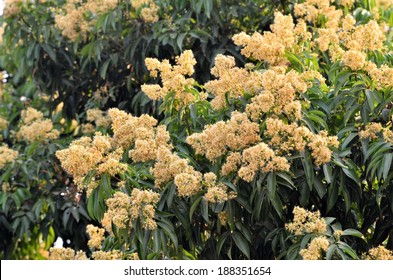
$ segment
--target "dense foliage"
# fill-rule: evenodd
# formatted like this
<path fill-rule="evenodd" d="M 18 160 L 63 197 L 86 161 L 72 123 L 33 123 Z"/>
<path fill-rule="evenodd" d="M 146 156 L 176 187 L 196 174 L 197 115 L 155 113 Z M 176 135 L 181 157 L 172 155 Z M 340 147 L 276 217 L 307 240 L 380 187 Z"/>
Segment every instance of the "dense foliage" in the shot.
<path fill-rule="evenodd" d="M 0 49 L 0 67 L 4 70 L 0 95 L 0 128 L 2 132 L 0 151 L 0 228 L 1 259 L 167 259 L 393 259 L 393 146 L 392 117 L 393 61 L 391 39 L 393 35 L 393 3 L 387 0 L 295 1 L 235 1 L 201 0 L 174 1 L 60 0 L 35 1 L 7 0 L 2 20 L 2 43 Z M 66 248 L 53 248 L 53 241 L 60 236 Z"/>

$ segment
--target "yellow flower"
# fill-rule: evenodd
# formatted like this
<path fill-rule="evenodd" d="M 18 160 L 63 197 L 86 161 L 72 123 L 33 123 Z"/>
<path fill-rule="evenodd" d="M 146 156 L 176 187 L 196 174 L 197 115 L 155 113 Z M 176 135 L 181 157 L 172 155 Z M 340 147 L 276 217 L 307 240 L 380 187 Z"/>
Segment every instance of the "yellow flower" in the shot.
<path fill-rule="evenodd" d="M 52 139 L 57 139 L 60 135 L 60 131 L 53 128 L 53 124 L 51 120 L 43 118 L 43 113 L 31 107 L 25 110 L 22 110 L 21 115 L 21 126 L 19 130 L 16 134 L 17 141 L 23 141 L 30 142 L 47 140 Z"/>
<path fill-rule="evenodd" d="M 93 252 L 92 257 L 95 260 L 122 260 L 124 255 L 121 251 L 117 250 L 113 250 L 111 251 L 106 252 L 104 251 L 97 251 Z"/>
<path fill-rule="evenodd" d="M 362 69 L 365 63 L 366 59 L 366 54 L 362 52 L 355 50 L 349 50 L 343 54 L 342 59 L 345 66 L 347 66 L 353 70 L 353 71 L 360 70 Z"/>
<path fill-rule="evenodd" d="M 6 129 L 8 125 L 8 121 L 5 119 L 1 117 L 0 118 L 0 131 Z"/>
<path fill-rule="evenodd" d="M 87 189 L 89 195 L 94 187 L 98 185 L 92 182 L 88 186 L 84 185 L 84 178 L 89 171 L 96 170 L 98 174 L 108 173 L 109 175 L 114 176 L 117 174 L 122 174 L 126 169 L 126 165 L 121 162 L 123 154 L 123 150 L 121 147 L 115 148 L 112 144 L 112 138 L 105 136 L 98 132 L 97 132 L 93 138 L 87 137 L 82 137 L 79 139 L 73 141 L 68 148 L 56 152 L 56 156 L 60 161 L 63 168 L 66 172 L 74 177 L 74 181 L 80 189 Z"/>
<path fill-rule="evenodd" d="M 207 202 L 214 203 L 221 203 L 228 200 L 229 196 L 228 198 L 227 188 L 226 186 L 222 184 L 218 184 L 218 185 L 208 188 L 207 192 L 205 193 L 204 197 Z"/>
<path fill-rule="evenodd" d="M 18 156 L 19 155 L 18 151 L 11 149 L 9 147 L 5 145 L 1 145 L 0 148 L 0 169 L 3 169 L 6 165 L 7 164 L 14 161 Z"/>
<path fill-rule="evenodd" d="M 211 102 L 213 108 L 219 109 L 227 107 L 226 97 L 228 93 L 230 98 L 236 98 L 240 97 L 244 94 L 254 95 L 261 87 L 262 75 L 259 71 L 250 71 L 244 68 L 235 67 L 235 61 L 234 57 L 218 54 L 215 59 L 215 65 L 211 70 L 212 75 L 213 75 L 219 79 L 208 81 L 204 86 L 208 92 L 212 93 L 215 96 Z"/>
<path fill-rule="evenodd" d="M 88 259 L 85 253 L 86 252 L 81 251 L 75 252 L 73 249 L 69 248 L 55 248 L 51 247 L 49 251 L 49 259 L 52 260 L 86 260 Z"/>
<path fill-rule="evenodd" d="M 174 181 L 175 185 L 177 186 L 178 194 L 181 197 L 191 196 L 194 195 L 199 192 L 202 188 L 202 175 L 198 172 L 194 172 L 190 173 L 180 173 L 175 176 Z"/>
<path fill-rule="evenodd" d="M 154 58 L 146 58 L 145 61 L 146 66 L 152 77 L 156 77 L 160 74 L 162 86 L 157 84 L 151 85 L 142 85 L 142 89 L 148 97 L 154 100 L 163 99 L 168 93 L 174 93 L 174 99 L 175 109 L 179 109 L 180 107 L 195 103 L 197 101 L 206 99 L 206 95 L 198 92 L 197 94 L 191 93 L 189 89 L 195 84 L 195 80 L 192 78 L 187 78 L 187 76 L 191 76 L 194 72 L 194 68 L 196 61 L 191 50 L 186 50 L 181 55 L 176 57 L 176 65 L 171 65 L 168 60 L 160 61 Z"/>
<path fill-rule="evenodd" d="M 326 223 L 324 219 L 320 217 L 320 211 L 312 212 L 306 210 L 306 209 L 296 206 L 293 211 L 294 217 L 292 223 L 285 224 L 285 228 L 290 232 L 296 235 L 301 235 L 304 233 L 309 233 L 322 234 L 326 232 L 327 228 Z"/>
<path fill-rule="evenodd" d="M 366 255 L 365 254 L 364 259 L 369 260 L 393 260 L 393 251 L 386 249 L 384 246 L 380 245 L 380 246 L 370 249 Z"/>
<path fill-rule="evenodd" d="M 365 139 L 365 138 L 369 138 L 372 140 L 378 139 L 379 137 L 377 134 L 381 132 L 383 129 L 382 125 L 379 123 L 372 122 L 366 125 L 364 130 L 359 131 L 359 137 Z"/>
<path fill-rule="evenodd" d="M 87 232 L 90 238 L 88 242 L 88 246 L 92 249 L 100 249 L 103 241 L 104 240 L 104 236 L 105 230 L 101 228 L 96 227 L 90 224 L 86 226 L 86 232 Z"/>
<path fill-rule="evenodd" d="M 328 239 L 324 236 L 320 236 L 315 238 L 314 238 L 309 245 L 307 249 L 304 249 L 300 250 L 300 254 L 303 258 L 305 260 L 318 260 L 322 259 L 322 253 L 327 251 L 329 247 L 330 244 Z"/>
<path fill-rule="evenodd" d="M 260 143 L 256 145 L 251 147 L 244 150 L 242 156 L 242 166 L 238 172 L 239 177 L 248 182 L 252 181 L 257 171 L 265 172 L 278 171 L 288 171 L 290 166 L 286 158 L 282 157 L 276 156 L 273 150 L 269 148 L 267 144 L 263 143 Z"/>
<path fill-rule="evenodd" d="M 229 150 L 234 151 L 238 151 L 260 141 L 259 130 L 258 124 L 250 121 L 245 113 L 234 111 L 232 114 L 231 119 L 226 122 L 220 121 L 212 125 L 207 125 L 202 133 L 195 133 L 189 136 L 186 141 L 194 148 L 197 154 L 205 155 L 208 160 L 213 161 L 222 156 Z"/>
<path fill-rule="evenodd" d="M 108 128 L 109 127 L 111 123 L 111 119 L 107 114 L 107 112 L 99 110 L 100 109 L 88 109 L 86 112 L 87 116 L 87 120 L 95 123 L 96 127 Z"/>
<path fill-rule="evenodd" d="M 263 33 L 263 35 L 257 32 L 250 36 L 243 32 L 232 37 L 234 42 L 234 43 L 242 48 L 241 53 L 247 57 L 251 57 L 260 61 L 265 61 L 272 65 L 282 65 L 288 62 L 285 56 L 285 51 L 291 49 L 291 47 L 297 43 L 295 33 L 294 31 L 295 27 L 292 16 L 286 16 L 278 12 L 275 15 L 274 23 L 271 26 L 271 32 L 267 31 Z"/>

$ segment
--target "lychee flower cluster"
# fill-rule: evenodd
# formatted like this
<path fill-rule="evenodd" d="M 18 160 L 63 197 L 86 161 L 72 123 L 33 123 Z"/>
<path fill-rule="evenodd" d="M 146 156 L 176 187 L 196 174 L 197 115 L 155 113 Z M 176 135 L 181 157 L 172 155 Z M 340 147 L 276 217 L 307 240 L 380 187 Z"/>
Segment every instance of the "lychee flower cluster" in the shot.
<path fill-rule="evenodd" d="M 267 62 L 272 66 L 288 64 L 288 60 L 285 57 L 285 52 L 292 50 L 296 52 L 300 51 L 303 49 L 295 46 L 300 46 L 301 41 L 309 39 L 310 35 L 305 27 L 304 21 L 299 21 L 298 25 L 295 25 L 291 15 L 284 15 L 279 12 L 276 12 L 274 22 L 271 26 L 271 31 L 266 31 L 262 34 L 256 32 L 250 36 L 243 32 L 236 35 L 233 38 L 234 43 L 242 48 L 241 53 L 246 57 L 255 59 L 259 61 L 263 61 Z"/>
<path fill-rule="evenodd" d="M 251 102 L 246 107 L 246 114 L 254 121 L 260 120 L 263 115 L 267 113 L 280 116 L 284 114 L 291 120 L 301 120 L 301 103 L 298 99 L 298 94 L 306 92 L 309 85 L 308 81 L 314 78 L 322 79 L 312 71 L 307 71 L 302 74 L 292 70 L 286 73 L 286 67 L 274 67 L 265 71 L 262 75 L 262 80 L 261 89 L 259 93 L 251 99 Z"/>
<path fill-rule="evenodd" d="M 186 49 L 180 56 L 176 57 L 176 65 L 171 65 L 169 60 L 160 61 L 154 58 L 146 58 L 145 61 L 146 66 L 153 78 L 157 78 L 159 73 L 161 78 L 162 86 L 155 84 L 146 84 L 142 85 L 142 90 L 150 99 L 155 100 L 163 99 L 170 93 L 174 94 L 174 103 L 175 109 L 191 104 L 201 100 L 205 100 L 207 96 L 206 94 L 191 90 L 195 83 L 195 79 L 186 77 L 193 75 L 196 62 L 192 51 Z"/>
<path fill-rule="evenodd" d="M 86 117 L 87 121 L 92 122 L 94 123 L 97 128 L 107 128 L 109 127 L 111 123 L 111 119 L 108 115 L 106 111 L 104 111 L 97 109 L 88 109 L 86 112 Z"/>
<path fill-rule="evenodd" d="M 194 133 L 187 138 L 187 143 L 191 145 L 195 150 L 197 154 L 205 155 L 208 160 L 213 161 L 227 153 L 229 151 L 238 151 L 262 140 L 259 135 L 259 128 L 258 124 L 250 121 L 245 113 L 234 111 L 232 114 L 231 119 L 225 122 L 224 121 L 220 121 L 212 125 L 207 125 L 202 133 Z"/>
<path fill-rule="evenodd" d="M 307 210 L 303 208 L 297 206 L 293 210 L 294 217 L 292 222 L 285 225 L 285 228 L 290 232 L 296 235 L 302 235 L 306 233 L 322 234 L 326 232 L 327 226 L 325 221 L 320 215 L 320 211 L 312 212 Z"/>
<path fill-rule="evenodd" d="M 158 13 L 159 9 L 158 7 L 153 0 L 131 0 L 131 4 L 140 14 L 140 16 L 143 20 L 144 21 L 148 23 L 153 23 L 158 21 L 159 19 Z"/>
<path fill-rule="evenodd" d="M 303 249 L 301 249 L 299 253 L 305 261 L 306 260 L 321 260 L 323 256 L 323 253 L 327 251 L 330 245 L 328 238 L 325 236 L 318 236 L 313 239 L 310 243 L 307 248 Z"/>
<path fill-rule="evenodd" d="M 157 225 L 154 219 L 155 211 L 155 207 L 159 199 L 159 194 L 152 191 L 142 190 L 134 188 L 130 196 L 122 192 L 117 192 L 110 198 L 106 200 L 108 208 L 103 217 L 102 224 L 108 232 L 112 233 L 112 222 L 118 229 L 129 229 L 133 228 L 133 222 L 139 219 L 143 228 L 152 230 L 155 229 Z"/>
<path fill-rule="evenodd" d="M 389 250 L 385 247 L 381 245 L 380 246 L 373 248 L 370 249 L 367 254 L 366 254 L 362 257 L 367 260 L 393 260 L 393 251 Z"/>
<path fill-rule="evenodd" d="M 339 142 L 336 136 L 328 136 L 327 131 L 321 131 L 317 134 L 312 133 L 306 126 L 299 126 L 295 123 L 289 124 L 284 123 L 282 120 L 270 118 L 266 120 L 266 126 L 265 135 L 270 139 L 269 144 L 276 149 L 279 154 L 290 155 L 294 151 L 302 152 L 307 147 L 311 149 L 311 154 L 317 166 L 327 163 L 331 160 L 332 153 L 332 149 L 338 148 Z"/>
<path fill-rule="evenodd" d="M 217 177 L 214 173 L 210 172 L 209 173 L 205 173 L 203 177 L 203 183 L 207 190 L 204 196 L 204 197 L 207 202 L 214 203 L 221 203 L 234 198 L 236 197 L 236 193 L 233 191 L 229 191 L 228 187 L 225 184 L 217 182 Z"/>
<path fill-rule="evenodd" d="M 96 251 L 92 253 L 92 258 L 95 260 L 122 260 L 124 257 L 124 253 L 119 250 L 112 250 L 110 251 Z"/>
<path fill-rule="evenodd" d="M 157 120 L 147 115 L 143 115 L 139 117 L 135 117 L 125 112 L 115 108 L 109 110 L 109 115 L 112 120 L 112 129 L 114 133 L 113 138 L 113 142 L 115 146 L 125 149 L 129 149 L 129 155 L 134 162 L 145 162 L 155 160 L 157 157 L 157 152 L 159 148 L 167 148 L 171 150 L 172 146 L 170 143 L 170 136 L 164 125 L 157 126 Z"/>
<path fill-rule="evenodd" d="M 60 161 L 63 168 L 67 173 L 73 176 L 80 190 L 88 189 L 88 196 L 96 185 L 94 184 L 84 185 L 84 179 L 89 171 L 96 170 L 98 174 L 102 174 L 107 173 L 112 176 L 123 173 L 127 166 L 121 162 L 123 154 L 122 148 L 116 148 L 112 146 L 112 140 L 109 136 L 105 136 L 98 132 L 92 137 L 83 137 L 72 142 L 68 148 L 56 152 L 56 156 Z"/>
<path fill-rule="evenodd" d="M 364 130 L 360 130 L 358 134 L 360 138 L 364 139 L 368 138 L 372 140 L 378 139 L 379 137 L 378 135 L 383 129 L 382 125 L 379 123 L 371 122 L 365 126 Z"/>
<path fill-rule="evenodd" d="M 260 143 L 256 145 L 251 147 L 244 150 L 242 154 L 242 165 L 238 172 L 239 177 L 247 182 L 251 182 L 254 178 L 258 170 L 265 173 L 271 172 L 284 171 L 288 171 L 290 166 L 286 158 L 285 157 L 277 156 L 273 150 L 265 143 Z"/>
<path fill-rule="evenodd" d="M 105 237 L 104 236 L 105 230 L 102 228 L 97 227 L 91 224 L 90 224 L 86 226 L 86 231 L 89 236 L 88 246 L 92 249 L 100 249 L 102 245 L 102 243 Z"/>
<path fill-rule="evenodd" d="M 329 5 L 334 1 L 328 0 L 307 0 L 302 3 L 296 3 L 294 6 L 294 10 L 295 16 L 303 19 L 314 24 L 317 24 L 319 19 L 323 16 L 326 20 L 325 26 L 328 28 L 338 28 L 339 21 L 343 14 L 342 10 L 337 10 L 335 6 Z"/>
<path fill-rule="evenodd" d="M 6 145 L 1 145 L 0 148 L 0 169 L 3 169 L 7 164 L 12 162 L 17 158 L 19 154 L 18 151 L 16 151 L 10 148 Z"/>
<path fill-rule="evenodd" d="M 58 138 L 60 134 L 60 130 L 54 129 L 52 121 L 43 117 L 43 113 L 31 107 L 30 106 L 27 110 L 22 110 L 21 115 L 21 119 L 19 131 L 16 134 L 16 139 L 19 141 L 25 141 L 30 143 L 36 141 L 42 141 L 54 139 Z"/>
<path fill-rule="evenodd" d="M 255 95 L 261 86 L 262 80 L 262 74 L 257 71 L 250 71 L 254 69 L 239 68 L 235 66 L 235 59 L 231 56 L 225 56 L 220 54 L 215 57 L 215 65 L 211 70 L 211 74 L 217 78 L 216 80 L 212 80 L 204 84 L 204 86 L 208 92 L 212 93 L 214 97 L 211 103 L 214 109 L 219 109 L 227 107 L 226 100 L 226 94 L 228 94 L 230 98 L 239 98 L 245 93 L 251 95 Z"/>
<path fill-rule="evenodd" d="M 153 167 L 149 170 L 155 177 L 155 183 L 156 187 L 160 188 L 167 183 L 173 180 L 177 188 L 178 194 L 181 197 L 191 196 L 199 192 L 202 188 L 202 174 L 194 169 L 189 163 L 186 159 L 182 159 L 167 148 L 160 148 L 157 153 L 157 160 Z"/>
<path fill-rule="evenodd" d="M 56 248 L 52 247 L 49 251 L 49 260 L 88 260 L 88 259 L 84 251 L 80 251 L 76 252 L 71 248 Z"/>
<path fill-rule="evenodd" d="M 2 117 L 0 115 L 0 131 L 6 129 L 8 125 L 8 121 Z"/>
<path fill-rule="evenodd" d="M 118 4 L 118 0 L 89 0 L 85 2 L 77 0 L 68 0 L 62 9 L 58 11 L 55 17 L 55 23 L 58 28 L 62 31 L 62 35 L 68 38 L 73 41 L 77 40 L 79 38 L 85 38 L 95 24 L 95 20 L 99 14 L 103 14 L 115 8 Z"/>

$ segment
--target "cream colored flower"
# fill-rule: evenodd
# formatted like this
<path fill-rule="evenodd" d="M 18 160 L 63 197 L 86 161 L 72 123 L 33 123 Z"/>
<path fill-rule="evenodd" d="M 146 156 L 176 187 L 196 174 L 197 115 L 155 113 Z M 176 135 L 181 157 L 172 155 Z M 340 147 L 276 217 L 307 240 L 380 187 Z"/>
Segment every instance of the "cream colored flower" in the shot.
<path fill-rule="evenodd" d="M 0 148 L 0 169 L 3 169 L 8 163 L 12 162 L 17 158 L 19 154 L 18 151 L 11 149 L 7 146 L 5 145 L 1 145 Z"/>
<path fill-rule="evenodd" d="M 86 226 L 86 232 L 87 232 L 90 238 L 88 242 L 88 246 L 92 249 L 100 249 L 102 245 L 103 239 L 104 241 L 104 236 L 105 230 L 101 228 L 96 227 L 90 224 Z"/>
<path fill-rule="evenodd" d="M 321 260 L 323 256 L 323 253 L 327 251 L 329 247 L 330 244 L 328 239 L 324 236 L 320 236 L 313 239 L 307 248 L 308 249 L 304 249 L 300 250 L 300 254 L 303 258 L 305 260 Z"/>
<path fill-rule="evenodd" d="M 296 206 L 293 211 L 294 217 L 292 222 L 285 224 L 285 228 L 290 232 L 296 235 L 301 235 L 305 233 L 309 233 L 322 234 L 326 232 L 327 226 L 325 221 L 320 215 L 320 211 L 312 212 L 306 210 L 306 209 Z"/>
<path fill-rule="evenodd" d="M 31 107 L 25 110 L 22 110 L 21 115 L 21 125 L 19 130 L 16 134 L 17 141 L 24 141 L 29 142 L 49 140 L 53 139 L 57 139 L 60 135 L 60 131 L 54 129 L 52 121 L 48 119 L 43 118 L 43 113 Z"/>

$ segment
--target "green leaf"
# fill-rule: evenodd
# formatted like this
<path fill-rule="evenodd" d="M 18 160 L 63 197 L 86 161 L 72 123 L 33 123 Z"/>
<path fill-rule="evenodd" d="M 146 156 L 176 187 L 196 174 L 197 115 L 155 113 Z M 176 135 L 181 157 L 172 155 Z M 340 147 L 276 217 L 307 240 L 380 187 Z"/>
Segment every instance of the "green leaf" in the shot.
<path fill-rule="evenodd" d="M 325 187 L 320 179 L 321 178 L 315 177 L 314 184 L 315 182 L 315 189 L 317 192 L 320 199 L 322 199 L 325 195 L 327 191 L 326 187 Z"/>
<path fill-rule="evenodd" d="M 111 61 L 111 60 L 109 57 L 102 65 L 100 69 L 100 75 L 102 79 L 105 79 L 106 77 L 107 70 L 109 65 Z"/>
<path fill-rule="evenodd" d="M 351 199 L 347 186 L 342 184 L 340 187 L 340 194 L 343 198 L 343 199 L 345 206 L 345 213 L 349 214 L 348 213 L 350 210 L 351 203 Z"/>
<path fill-rule="evenodd" d="M 371 111 L 372 112 L 373 112 L 376 105 L 377 103 L 378 105 L 381 101 L 378 95 L 374 92 L 368 89 L 366 89 L 365 92 L 366 97 L 369 107 Z"/>
<path fill-rule="evenodd" d="M 207 201 L 204 199 L 202 199 L 201 204 L 201 214 L 205 221 L 208 222 L 209 222 L 208 205 Z"/>
<path fill-rule="evenodd" d="M 259 185 L 256 189 L 255 187 L 255 196 L 253 196 L 254 200 L 253 201 L 253 216 L 256 221 L 260 220 L 262 208 L 264 204 L 264 198 L 265 200 L 264 192 L 261 191 L 261 187 Z"/>
<path fill-rule="evenodd" d="M 364 235 L 359 231 L 354 229 L 347 229 L 343 231 L 342 235 L 345 236 L 352 236 L 357 237 L 363 239 L 364 239 Z"/>
<path fill-rule="evenodd" d="M 226 240 L 229 235 L 230 235 L 228 231 L 224 232 L 219 238 L 219 241 L 217 243 L 217 257 L 220 257 L 220 255 L 222 248 L 225 243 Z"/>
<path fill-rule="evenodd" d="M 192 218 L 195 211 L 198 206 L 203 198 L 203 196 L 201 196 L 197 198 L 194 202 L 190 208 L 189 216 L 190 220 L 191 222 L 192 220 Z"/>
<path fill-rule="evenodd" d="M 369 147 L 370 148 L 366 150 L 364 161 L 365 161 L 372 155 L 373 158 L 387 151 L 391 150 L 391 145 L 382 140 L 372 143 Z"/>
<path fill-rule="evenodd" d="M 87 208 L 89 216 L 96 220 L 98 220 L 95 214 L 94 205 L 96 203 L 94 203 L 98 198 L 98 190 L 96 189 L 94 189 L 88 198 Z"/>
<path fill-rule="evenodd" d="M 346 254 L 345 253 L 341 248 L 337 247 L 336 251 L 340 256 L 342 260 L 347 260 L 348 258 Z"/>
<path fill-rule="evenodd" d="M 242 235 L 242 234 L 236 231 L 234 232 L 233 232 L 231 236 L 234 241 L 236 245 L 245 256 L 249 259 L 250 259 L 250 248 L 249 244 L 246 240 Z"/>
<path fill-rule="evenodd" d="M 34 142 L 28 146 L 28 148 L 26 150 L 26 155 L 28 158 L 33 157 L 31 156 L 35 153 L 39 143 L 37 140 L 36 142 Z"/>
<path fill-rule="evenodd" d="M 276 195 L 276 177 L 275 173 L 271 172 L 268 174 L 267 181 L 267 186 L 268 192 L 270 197 L 275 197 Z"/>
<path fill-rule="evenodd" d="M 323 169 L 325 177 L 327 183 L 331 183 L 332 181 L 332 169 L 330 165 L 331 164 L 324 164 L 323 167 Z"/>
<path fill-rule="evenodd" d="M 157 229 L 153 231 L 153 249 L 156 253 L 157 252 L 161 249 L 160 237 L 160 233 L 161 229 Z"/>
<path fill-rule="evenodd" d="M 55 240 L 55 236 L 56 236 L 55 232 L 52 226 L 50 226 L 48 232 L 48 233 L 45 239 L 45 249 L 48 250 L 49 250 L 49 249 L 53 244 Z"/>
<path fill-rule="evenodd" d="M 176 42 L 178 47 L 180 51 L 182 51 L 183 45 L 183 43 L 185 36 L 188 34 L 184 33 L 180 33 L 177 37 Z"/>
<path fill-rule="evenodd" d="M 43 204 L 44 200 L 43 199 L 39 199 L 34 205 L 33 210 L 34 208 L 35 215 L 38 220 L 40 217 L 41 211 Z"/>
<path fill-rule="evenodd" d="M 331 184 L 328 189 L 328 195 L 327 208 L 327 212 L 329 212 L 334 206 L 338 198 L 338 190 L 339 192 L 338 185 L 336 184 Z"/>
<path fill-rule="evenodd" d="M 239 196 L 238 195 L 235 199 L 235 201 L 239 202 L 240 206 L 241 204 L 247 212 L 250 213 L 252 212 L 252 208 L 248 201 L 243 197 Z"/>
<path fill-rule="evenodd" d="M 77 222 L 81 221 L 80 220 L 80 214 L 77 208 L 77 207 L 74 206 L 69 209 L 71 209 L 71 213 Z"/>
<path fill-rule="evenodd" d="M 173 200 L 175 196 L 176 190 L 177 189 L 175 185 L 172 183 L 168 185 L 168 190 L 166 196 L 167 205 L 170 209 L 171 208 Z"/>
<path fill-rule="evenodd" d="M 296 55 L 290 52 L 286 51 L 285 53 L 285 57 L 288 59 L 291 64 L 291 67 L 294 67 L 297 71 L 302 72 L 304 68 L 304 66 L 303 64 Z"/>
<path fill-rule="evenodd" d="M 63 214 L 63 220 L 62 218 L 64 228 L 67 228 L 67 226 L 71 213 L 70 209 L 66 209 Z"/>
<path fill-rule="evenodd" d="M 337 248 L 337 245 L 333 244 L 331 245 L 330 245 L 326 253 L 326 258 L 327 260 L 331 260 L 333 255 Z"/>
<path fill-rule="evenodd" d="M 46 44 L 42 44 L 41 46 L 49 56 L 54 62 L 57 62 L 56 54 L 52 48 L 48 45 Z"/>
<path fill-rule="evenodd" d="M 12 197 L 15 203 L 17 209 L 19 209 L 24 201 L 30 197 L 31 196 L 27 189 L 19 188 L 12 194 L 11 198 Z"/>
<path fill-rule="evenodd" d="M 205 0 L 198 0 L 197 5 L 196 3 L 195 7 L 197 14 L 200 14 L 201 12 L 201 10 Z"/>
<path fill-rule="evenodd" d="M 277 196 L 273 197 L 275 198 L 270 198 L 270 202 L 271 202 L 279 217 L 282 219 L 283 215 L 283 205 L 281 199 Z"/>
<path fill-rule="evenodd" d="M 346 175 L 359 185 L 361 184 L 359 176 L 356 171 L 351 168 L 345 168 L 341 170 L 346 174 L 344 175 Z"/>
<path fill-rule="evenodd" d="M 310 189 L 305 181 L 303 181 L 298 187 L 300 195 L 299 201 L 301 206 L 305 206 L 309 201 L 310 193 Z"/>
<path fill-rule="evenodd" d="M 347 244 L 343 242 L 339 241 L 336 243 L 338 244 L 338 248 L 340 249 L 348 255 L 353 259 L 359 259 L 355 251 Z"/>
<path fill-rule="evenodd" d="M 203 0 L 203 4 L 206 16 L 208 17 L 206 18 L 210 18 L 211 17 L 211 13 L 213 9 L 213 0 Z"/>
<path fill-rule="evenodd" d="M 292 245 L 291 245 L 288 250 L 287 253 L 287 259 L 290 260 L 294 260 L 299 258 L 300 243 L 296 243 Z"/>
<path fill-rule="evenodd" d="M 344 169 L 348 169 L 348 167 L 343 163 L 341 159 L 333 159 L 332 162 L 336 164 L 338 166 Z"/>
<path fill-rule="evenodd" d="M 81 53 L 82 56 L 88 56 L 90 54 L 92 47 L 93 49 L 94 42 L 94 41 L 87 44 L 82 48 Z"/>
<path fill-rule="evenodd" d="M 284 179 L 279 182 L 282 185 L 284 185 L 291 189 L 292 189 L 296 186 L 295 185 L 291 177 L 292 176 L 287 173 L 281 172 L 277 172 L 279 173 L 275 173 L 276 175 L 282 179 Z M 282 181 L 284 181 L 288 184 L 283 184 L 285 183 Z"/>
<path fill-rule="evenodd" d="M 80 214 L 86 218 L 86 219 L 90 220 L 89 214 L 87 212 L 85 207 L 86 207 L 84 203 L 80 205 L 79 205 L 78 209 Z"/>
<path fill-rule="evenodd" d="M 329 225 L 332 223 L 337 219 L 333 217 L 325 217 L 324 219 L 326 224 Z"/>
<path fill-rule="evenodd" d="M 172 241 L 175 247 L 177 248 L 178 246 L 178 239 L 173 226 L 169 221 L 162 219 L 161 221 L 157 221 L 157 223 L 158 227 L 162 229 L 165 233 Z"/>
<path fill-rule="evenodd" d="M 306 175 L 306 179 L 311 192 L 312 191 L 314 184 L 314 171 L 313 166 L 311 161 L 311 157 L 309 153 L 310 152 L 305 151 L 301 160 Z"/>
<path fill-rule="evenodd" d="M 393 153 L 387 153 L 389 154 L 385 154 L 382 161 L 382 165 L 381 168 L 383 168 L 383 178 L 385 181 L 388 176 L 392 162 L 393 158 Z"/>
<path fill-rule="evenodd" d="M 337 136 L 339 140 L 342 140 L 347 133 L 349 133 L 347 137 L 350 135 L 354 134 L 356 137 L 358 134 L 358 129 L 352 125 L 348 125 L 342 129 L 337 133 Z"/>
<path fill-rule="evenodd" d="M 236 222 L 235 225 L 236 227 L 242 234 L 249 243 L 253 242 L 252 241 L 252 235 L 250 231 L 244 224 L 240 222 Z"/>
<path fill-rule="evenodd" d="M 148 254 L 147 256 L 147 260 L 156 260 L 160 259 L 160 254 L 158 253 L 153 252 L 153 253 Z"/>
<path fill-rule="evenodd" d="M 303 237 L 300 243 L 300 248 L 302 248 L 302 249 L 306 247 L 306 246 L 315 235 L 313 234 L 307 234 L 304 236 Z"/>

